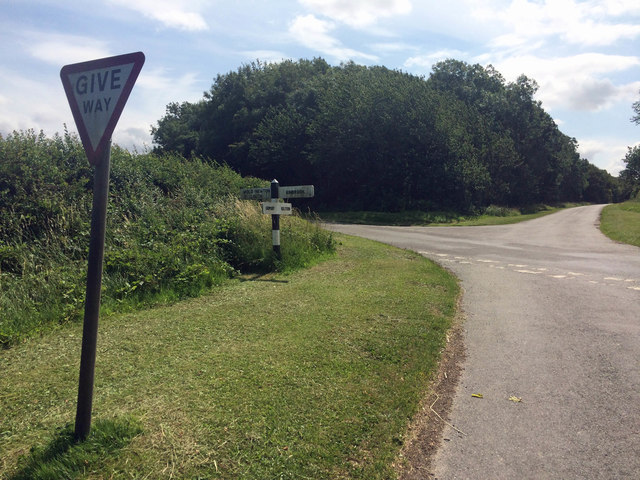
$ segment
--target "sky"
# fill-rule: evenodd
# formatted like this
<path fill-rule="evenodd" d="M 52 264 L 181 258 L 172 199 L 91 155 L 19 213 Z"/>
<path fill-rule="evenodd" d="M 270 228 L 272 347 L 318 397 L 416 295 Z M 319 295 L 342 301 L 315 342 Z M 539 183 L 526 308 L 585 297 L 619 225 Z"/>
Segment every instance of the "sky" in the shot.
<path fill-rule="evenodd" d="M 255 60 L 264 62 L 321 57 L 334 66 L 350 60 L 363 65 L 380 65 L 427 78 L 436 62 L 452 58 L 472 64 L 492 65 L 510 82 L 523 74 L 539 83 L 536 97 L 566 135 L 577 139 L 581 157 L 617 176 L 628 148 L 640 144 L 640 127 L 631 122 L 633 102 L 640 100 L 640 0 L 275 0 L 0 0 L 0 134 L 5 136 L 15 130 L 40 129 L 49 135 L 77 130 L 59 76 L 63 65 L 139 51 L 145 53 L 146 61 L 113 135 L 115 144 L 142 152 L 153 147 L 150 129 L 162 117 L 169 102 L 199 101 L 218 75 L 227 73 Z"/>

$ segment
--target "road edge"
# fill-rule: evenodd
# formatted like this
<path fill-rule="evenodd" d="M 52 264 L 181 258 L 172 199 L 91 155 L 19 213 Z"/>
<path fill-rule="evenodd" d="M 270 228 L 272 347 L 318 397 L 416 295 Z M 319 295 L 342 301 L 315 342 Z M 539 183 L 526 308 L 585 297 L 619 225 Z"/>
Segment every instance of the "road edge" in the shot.
<path fill-rule="evenodd" d="M 461 289 L 457 303 L 457 312 L 452 325 L 447 333 L 447 343 L 442 351 L 438 371 L 429 388 L 427 394 L 421 402 L 418 410 L 408 426 L 404 444 L 396 462 L 396 469 L 399 480 L 423 480 L 427 478 L 433 478 L 433 461 L 442 443 L 447 440 L 443 438 L 443 432 L 456 394 L 466 358 L 464 323 L 466 316 L 462 308 L 462 299 L 465 292 Z"/>

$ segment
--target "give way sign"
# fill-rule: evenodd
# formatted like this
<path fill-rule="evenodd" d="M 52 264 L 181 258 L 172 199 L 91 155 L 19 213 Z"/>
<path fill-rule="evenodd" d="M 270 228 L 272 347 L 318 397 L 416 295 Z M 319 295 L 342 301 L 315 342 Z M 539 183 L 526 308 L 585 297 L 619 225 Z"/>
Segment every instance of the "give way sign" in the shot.
<path fill-rule="evenodd" d="M 95 165 L 99 163 L 105 150 L 108 146 L 113 132 L 145 60 L 143 52 L 133 53 L 68 65 L 62 68 L 60 74 L 66 95 L 70 105 L 77 128 L 90 164 Z"/>

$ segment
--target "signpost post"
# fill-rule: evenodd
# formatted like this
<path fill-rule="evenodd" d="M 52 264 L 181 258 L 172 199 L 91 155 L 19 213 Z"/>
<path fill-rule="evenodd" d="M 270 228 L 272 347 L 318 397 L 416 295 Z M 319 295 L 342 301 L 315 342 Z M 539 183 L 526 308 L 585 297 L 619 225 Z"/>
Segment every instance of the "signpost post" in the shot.
<path fill-rule="evenodd" d="M 281 259 L 280 234 L 279 225 L 280 215 L 277 213 L 273 213 L 271 217 L 272 219 L 272 242 L 273 250 L 275 254 L 277 259 Z M 279 183 L 275 178 L 271 183 L 271 201 L 275 212 L 275 206 L 278 202 L 279 194 Z"/>
<path fill-rule="evenodd" d="M 89 163 L 95 166 L 93 200 L 86 291 L 81 358 L 75 429 L 75 440 L 84 440 L 90 432 L 95 363 L 106 224 L 109 182 L 111 136 L 145 60 L 143 52 L 129 54 L 63 66 L 60 75 Z"/>
<path fill-rule="evenodd" d="M 262 206 L 263 214 L 268 214 L 272 215 L 272 240 L 273 250 L 278 259 L 281 259 L 280 236 L 280 215 L 288 215 L 292 214 L 292 205 L 289 203 L 282 203 L 278 199 L 301 198 L 309 198 L 314 196 L 314 185 L 288 186 L 280 186 L 278 181 L 275 178 L 271 183 L 270 188 L 258 188 L 242 189 L 240 196 L 242 199 L 263 201 Z"/>

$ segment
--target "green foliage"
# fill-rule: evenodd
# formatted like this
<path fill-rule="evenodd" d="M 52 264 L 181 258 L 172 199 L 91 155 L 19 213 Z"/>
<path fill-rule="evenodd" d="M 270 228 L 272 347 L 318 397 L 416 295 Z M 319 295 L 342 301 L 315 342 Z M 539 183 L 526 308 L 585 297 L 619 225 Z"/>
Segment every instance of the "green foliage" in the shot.
<path fill-rule="evenodd" d="M 228 167 L 174 154 L 132 154 L 116 146 L 112 150 L 102 302 L 105 311 L 128 310 L 160 301 L 164 302 L 197 295 L 241 271 L 298 268 L 333 249 L 331 235 L 298 219 L 292 219 L 292 236 L 303 239 L 285 246 L 283 262 L 276 262 L 271 251 L 270 227 L 267 217 L 258 212 L 257 205 L 238 201 L 235 196 L 241 188 L 263 185 L 262 180 L 241 177 Z M 0 140 L 0 309 L 0 345 L 10 345 L 23 337 L 81 317 L 84 304 L 86 265 L 90 230 L 92 173 L 79 140 L 67 133 L 51 139 L 31 131 L 14 133 Z M 238 213 L 243 209 L 253 210 L 253 217 L 244 217 Z M 320 240 L 308 235 L 309 229 L 315 231 Z"/>
<path fill-rule="evenodd" d="M 637 196 L 640 191 L 640 146 L 636 146 L 632 148 L 630 146 L 624 160 L 625 164 L 625 169 L 621 172 L 620 177 L 622 179 L 623 187 L 628 196 L 633 197 Z"/>
<path fill-rule="evenodd" d="M 9 480 L 38 480 L 73 479 L 83 477 L 89 472 L 96 470 L 103 466 L 106 460 L 116 455 L 118 451 L 130 443 L 133 438 L 143 432 L 139 422 L 132 419 L 125 419 L 103 420 L 99 419 L 94 424 L 90 434 L 84 442 L 75 443 L 73 425 L 68 425 L 60 429 L 45 447 L 33 446 L 30 454 L 19 459 L 17 473 L 11 476 Z"/>
<path fill-rule="evenodd" d="M 499 217 L 506 217 L 517 216 L 521 213 L 516 210 L 511 208 L 494 205 L 490 205 L 485 209 L 484 214 L 485 215 Z"/>
<path fill-rule="evenodd" d="M 564 135 L 534 96 L 538 87 L 535 81 L 524 76 L 509 84 L 496 69 L 449 59 L 434 66 L 432 75 L 427 79 L 380 67 L 364 67 L 350 62 L 333 68 L 320 59 L 270 64 L 254 63 L 240 67 L 237 71 L 218 76 L 204 99 L 195 104 L 171 104 L 153 132 L 158 151 L 175 151 L 187 155 L 193 153 L 225 163 L 245 175 L 279 179 L 282 184 L 314 183 L 317 194 L 312 202 L 316 209 L 389 211 L 420 210 L 454 210 L 475 213 L 492 204 L 518 206 L 541 203 L 618 200 L 617 180 L 607 177 L 578 156 L 576 140 Z"/>
<path fill-rule="evenodd" d="M 173 151 L 187 157 L 191 157 L 197 145 L 198 139 L 197 125 L 199 112 L 202 103 L 194 104 L 185 102 L 181 104 L 175 103 L 170 103 L 166 108 L 166 112 L 165 117 L 158 122 L 158 127 L 152 127 L 151 133 L 156 137 L 158 142 L 166 146 L 166 149 Z"/>
<path fill-rule="evenodd" d="M 613 177 L 607 172 L 592 165 L 587 165 L 586 187 L 584 190 L 584 200 L 588 202 L 600 204 L 605 203 L 609 203 L 621 201 L 623 194 L 621 190 L 621 185 L 617 178 Z"/>

